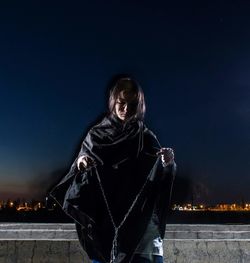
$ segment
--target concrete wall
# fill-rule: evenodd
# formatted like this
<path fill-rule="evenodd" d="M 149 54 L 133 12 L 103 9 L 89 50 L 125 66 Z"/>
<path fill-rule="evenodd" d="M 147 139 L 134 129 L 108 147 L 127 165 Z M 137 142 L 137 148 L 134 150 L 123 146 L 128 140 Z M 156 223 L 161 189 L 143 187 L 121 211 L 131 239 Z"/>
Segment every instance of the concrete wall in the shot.
<path fill-rule="evenodd" d="M 0 224 L 0 263 L 60 263 L 88 263 L 89 261 L 86 255 L 82 250 L 78 241 L 74 225 L 72 224 L 37 224 L 23 223 L 21 224 L 8 223 L 4 224 Z"/>
<path fill-rule="evenodd" d="M 250 263 L 250 225 L 168 225 L 166 233 L 166 238 L 164 244 L 165 262 L 174 263 Z"/>
<path fill-rule="evenodd" d="M 168 225 L 164 242 L 165 263 L 250 263 L 250 225 Z M 63 263 L 89 263 L 85 253 L 81 250 L 73 224 L 23 224 L 7 223 L 5 224 L 0 224 L 0 263 L 54 263 L 58 262 Z"/>

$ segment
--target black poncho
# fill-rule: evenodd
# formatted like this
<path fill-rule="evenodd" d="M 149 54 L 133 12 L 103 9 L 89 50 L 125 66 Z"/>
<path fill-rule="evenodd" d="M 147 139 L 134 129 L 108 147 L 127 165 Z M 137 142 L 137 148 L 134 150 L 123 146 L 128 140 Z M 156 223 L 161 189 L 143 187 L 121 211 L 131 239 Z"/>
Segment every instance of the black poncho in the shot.
<path fill-rule="evenodd" d="M 62 206 L 63 210 L 75 220 L 79 239 L 83 248 L 91 259 L 95 259 L 104 262 L 129 263 L 154 211 L 159 219 L 159 229 L 162 239 L 164 235 L 166 220 L 175 168 L 171 165 L 163 169 L 160 159 L 155 153 L 159 151 L 160 146 L 154 134 L 146 128 L 142 121 L 133 121 L 124 123 L 112 115 L 105 118 L 90 130 L 82 144 L 81 151 L 71 167 L 70 171 L 50 193 L 53 198 Z M 82 172 L 78 171 L 76 164 L 78 157 L 86 154 L 96 160 L 97 165 Z"/>

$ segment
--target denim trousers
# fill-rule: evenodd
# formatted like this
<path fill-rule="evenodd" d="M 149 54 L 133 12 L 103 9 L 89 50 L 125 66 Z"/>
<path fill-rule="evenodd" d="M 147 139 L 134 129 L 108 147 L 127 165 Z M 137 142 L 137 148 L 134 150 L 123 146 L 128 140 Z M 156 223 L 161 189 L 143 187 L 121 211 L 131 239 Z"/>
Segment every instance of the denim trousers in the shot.
<path fill-rule="evenodd" d="M 142 257 L 141 256 L 136 254 L 133 258 L 133 259 L 131 263 L 151 263 L 150 260 L 146 258 Z M 154 255 L 153 257 L 153 261 L 152 263 L 163 263 L 163 257 L 161 256 Z M 93 259 L 92 263 L 101 263 L 101 262 L 94 260 Z"/>

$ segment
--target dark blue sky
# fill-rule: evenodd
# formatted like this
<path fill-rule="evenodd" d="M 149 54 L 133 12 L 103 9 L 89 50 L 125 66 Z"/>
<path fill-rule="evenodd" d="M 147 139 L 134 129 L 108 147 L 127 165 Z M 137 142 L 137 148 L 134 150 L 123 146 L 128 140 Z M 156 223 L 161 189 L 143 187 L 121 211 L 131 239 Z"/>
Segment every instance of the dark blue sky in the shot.
<path fill-rule="evenodd" d="M 192 181 L 195 186 L 197 200 L 209 202 L 250 200 L 249 189 L 250 149 L 250 2 L 241 1 L 175 1 L 89 1 L 67 2 L 60 1 L 50 4 L 40 1 L 0 3 L 0 118 L 1 122 L 0 139 L 0 198 L 15 197 L 39 197 L 44 195 L 48 187 L 63 170 L 69 167 L 90 124 L 106 111 L 106 95 L 108 82 L 115 74 L 128 73 L 136 77 L 145 92 L 147 106 L 146 123 L 156 133 L 163 146 L 169 146 L 175 148 L 178 175 Z"/>

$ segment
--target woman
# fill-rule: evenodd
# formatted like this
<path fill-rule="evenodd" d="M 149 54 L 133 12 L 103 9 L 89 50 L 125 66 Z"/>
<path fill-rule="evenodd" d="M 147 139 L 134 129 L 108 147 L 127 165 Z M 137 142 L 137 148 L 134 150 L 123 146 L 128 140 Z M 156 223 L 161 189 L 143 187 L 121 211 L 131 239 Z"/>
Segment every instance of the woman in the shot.
<path fill-rule="evenodd" d="M 69 172 L 53 190 L 51 194 L 63 208 L 65 212 L 75 220 L 78 237 L 83 248 L 94 262 L 138 263 L 143 262 L 163 262 L 162 240 L 164 236 L 167 212 L 171 194 L 172 184 L 176 168 L 173 150 L 169 148 L 161 148 L 156 137 L 143 123 L 145 108 L 144 94 L 136 81 L 130 78 L 119 78 L 110 91 L 109 104 L 109 113 L 100 123 L 91 128 L 82 144 L 80 152 Z"/>

